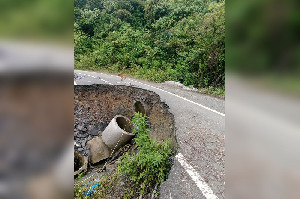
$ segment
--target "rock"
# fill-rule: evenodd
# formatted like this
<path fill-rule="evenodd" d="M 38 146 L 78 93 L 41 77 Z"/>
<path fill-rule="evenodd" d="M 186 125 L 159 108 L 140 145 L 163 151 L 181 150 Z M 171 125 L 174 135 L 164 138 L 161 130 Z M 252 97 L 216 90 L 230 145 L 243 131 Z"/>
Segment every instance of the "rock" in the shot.
<path fill-rule="evenodd" d="M 88 133 L 93 136 L 97 136 L 99 133 L 98 128 L 97 127 L 93 127 L 95 128 L 91 128 L 93 129 L 88 132 Z"/>
<path fill-rule="evenodd" d="M 80 145 L 75 141 L 74 140 L 74 145 L 75 147 L 79 147 Z"/>
<path fill-rule="evenodd" d="M 78 131 L 74 131 L 74 135 L 75 137 L 80 133 Z"/>
<path fill-rule="evenodd" d="M 102 122 L 98 124 L 98 126 L 101 132 L 103 132 L 108 125 L 108 123 L 107 123 Z"/>
<path fill-rule="evenodd" d="M 90 152 L 91 151 L 87 150 L 83 152 L 83 155 L 88 157 L 89 155 L 90 157 Z"/>
<path fill-rule="evenodd" d="M 106 166 L 106 170 L 109 174 L 110 173 L 115 169 L 115 165 L 111 164 L 107 164 Z"/>
<path fill-rule="evenodd" d="M 89 135 L 85 133 L 83 134 L 81 133 L 76 136 L 79 138 L 83 138 L 88 136 Z"/>
<path fill-rule="evenodd" d="M 88 125 L 87 128 L 88 131 L 90 131 L 95 127 L 92 125 Z M 90 117 L 91 119 L 93 118 L 91 117 Z"/>
<path fill-rule="evenodd" d="M 99 136 L 95 137 L 86 143 L 89 148 L 90 150 L 90 159 L 93 164 L 98 162 L 109 157 L 111 152 L 109 148 L 105 145 L 102 139 L 102 137 Z"/>
<path fill-rule="evenodd" d="M 85 138 L 82 142 L 81 140 L 81 146 L 84 147 L 86 146 L 86 141 Z"/>
<path fill-rule="evenodd" d="M 79 125 L 78 124 L 77 129 L 81 131 L 84 127 L 83 125 Z"/>

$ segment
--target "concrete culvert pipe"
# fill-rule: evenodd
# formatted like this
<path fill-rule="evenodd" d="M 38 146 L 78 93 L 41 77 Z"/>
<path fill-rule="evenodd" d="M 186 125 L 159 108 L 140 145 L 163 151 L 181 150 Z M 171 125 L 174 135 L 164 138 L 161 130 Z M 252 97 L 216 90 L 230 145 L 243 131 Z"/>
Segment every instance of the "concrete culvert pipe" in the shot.
<path fill-rule="evenodd" d="M 102 138 L 104 142 L 112 151 L 112 153 L 119 149 L 119 148 L 125 144 L 134 137 L 134 134 L 132 134 L 132 130 L 133 126 L 130 120 L 126 117 L 120 115 L 116 115 L 111 121 L 102 134 Z"/>

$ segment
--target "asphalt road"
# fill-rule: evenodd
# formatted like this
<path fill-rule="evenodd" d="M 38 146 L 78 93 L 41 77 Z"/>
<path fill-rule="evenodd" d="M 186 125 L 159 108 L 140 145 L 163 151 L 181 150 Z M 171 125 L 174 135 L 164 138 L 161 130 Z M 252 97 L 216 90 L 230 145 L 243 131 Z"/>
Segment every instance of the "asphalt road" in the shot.
<path fill-rule="evenodd" d="M 166 102 L 170 108 L 170 112 L 175 116 L 176 135 L 179 146 L 178 155 L 177 155 L 168 180 L 161 185 L 160 194 L 160 198 L 165 199 L 180 199 L 184 198 L 189 199 L 204 199 L 225 198 L 224 194 L 225 186 L 225 127 L 225 100 L 220 99 L 199 93 L 171 83 L 156 83 L 139 80 L 127 77 L 123 82 L 117 75 L 98 72 L 83 71 L 75 70 L 76 77 L 73 82 L 78 85 L 99 84 L 129 85 L 153 91 L 159 95 L 162 101 Z"/>

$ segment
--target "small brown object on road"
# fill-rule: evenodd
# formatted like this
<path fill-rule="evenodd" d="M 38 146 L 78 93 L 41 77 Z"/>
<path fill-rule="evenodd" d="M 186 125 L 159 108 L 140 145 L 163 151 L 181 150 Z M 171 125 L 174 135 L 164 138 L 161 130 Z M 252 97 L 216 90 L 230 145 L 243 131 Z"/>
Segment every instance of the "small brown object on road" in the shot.
<path fill-rule="evenodd" d="M 121 81 L 125 80 L 126 78 L 126 76 L 124 74 L 120 73 L 119 72 L 118 76 L 121 77 Z"/>

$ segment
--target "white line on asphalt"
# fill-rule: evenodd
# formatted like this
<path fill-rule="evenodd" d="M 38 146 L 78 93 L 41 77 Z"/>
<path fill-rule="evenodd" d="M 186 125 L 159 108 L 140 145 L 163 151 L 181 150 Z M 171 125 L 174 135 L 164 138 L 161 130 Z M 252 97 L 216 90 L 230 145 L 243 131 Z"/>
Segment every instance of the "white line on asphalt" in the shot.
<path fill-rule="evenodd" d="M 146 84 L 136 81 L 138 80 L 133 80 L 129 78 L 127 79 L 133 82 L 138 83 L 139 83 L 146 86 L 156 89 L 169 94 L 177 97 L 188 102 L 192 103 L 205 109 L 220 115 L 225 117 L 225 114 L 217 111 L 215 110 L 198 103 L 190 100 L 186 98 L 182 97 L 178 95 L 162 89 L 155 87 L 151 85 Z M 114 85 L 113 84 L 108 82 L 108 81 L 101 79 L 101 80 L 110 85 Z M 109 75 L 113 77 L 117 77 L 119 76 L 113 75 Z M 104 73 L 99 73 L 102 74 Z M 90 76 L 89 74 L 88 76 Z"/>
<path fill-rule="evenodd" d="M 110 85 L 114 85 L 113 84 L 105 80 L 100 78 L 100 80 Z"/>
<path fill-rule="evenodd" d="M 201 191 L 206 198 L 207 199 L 218 199 L 218 198 L 213 192 L 206 182 L 204 180 L 196 171 L 192 166 L 188 164 L 184 157 L 181 153 L 178 153 L 176 156 L 177 159 L 183 168 L 185 169 L 192 179 L 196 184 L 197 186 Z"/>
<path fill-rule="evenodd" d="M 129 80 L 131 81 L 142 84 L 143 85 L 151 87 L 161 91 L 177 97 L 184 100 L 199 106 L 203 108 L 213 112 L 222 116 L 225 116 L 225 114 L 217 111 L 208 107 L 207 107 L 203 105 L 190 100 L 180 96 L 176 94 L 172 93 L 168 91 L 166 91 L 162 89 L 149 85 L 143 83 L 130 79 Z"/>

